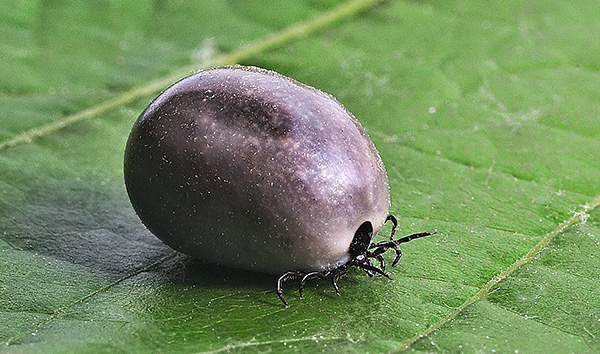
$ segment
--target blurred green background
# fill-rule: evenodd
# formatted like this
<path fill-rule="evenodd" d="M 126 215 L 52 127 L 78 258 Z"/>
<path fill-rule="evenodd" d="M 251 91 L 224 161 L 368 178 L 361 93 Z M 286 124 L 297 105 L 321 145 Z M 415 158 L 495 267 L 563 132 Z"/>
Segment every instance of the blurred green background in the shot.
<path fill-rule="evenodd" d="M 600 351 L 600 211 L 600 35 L 599 8 L 594 1 L 551 2 L 538 0 L 482 1 L 239 1 L 63 1 L 1 0 L 0 5 L 0 318 L 0 353 L 297 352 L 594 352 Z M 356 270 L 340 281 L 342 296 L 337 297 L 326 281 L 313 281 L 300 301 L 292 284 L 285 289 L 291 308 L 283 309 L 273 290 L 275 277 L 220 268 L 171 251 L 145 229 L 129 205 L 122 180 L 122 151 L 132 123 L 154 96 L 176 80 L 202 68 L 237 63 L 271 69 L 332 94 L 360 119 L 379 149 L 391 182 L 392 212 L 400 217 L 401 234 L 438 229 L 439 235 L 406 244 L 400 265 L 390 272 L 395 281 L 368 278 Z"/>

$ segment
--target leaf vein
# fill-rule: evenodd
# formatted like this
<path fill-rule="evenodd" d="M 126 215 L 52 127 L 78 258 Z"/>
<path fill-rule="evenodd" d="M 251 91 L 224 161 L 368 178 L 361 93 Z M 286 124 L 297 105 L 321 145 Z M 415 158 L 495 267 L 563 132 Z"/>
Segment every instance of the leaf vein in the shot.
<path fill-rule="evenodd" d="M 139 87 L 126 91 L 117 97 L 33 129 L 24 132 L 4 141 L 0 142 L 0 151 L 15 146 L 34 141 L 35 139 L 62 129 L 75 123 L 95 117 L 131 103 L 136 100 L 148 95 L 155 94 L 166 87 L 195 71 L 206 68 L 216 66 L 232 65 L 260 53 L 277 47 L 296 39 L 312 34 L 329 26 L 343 19 L 348 18 L 379 3 L 384 0 L 352 0 L 343 3 L 329 11 L 321 13 L 307 20 L 295 23 L 278 32 L 249 43 L 231 52 L 216 56 L 201 64 L 189 65 Z"/>
<path fill-rule="evenodd" d="M 97 295 L 108 291 L 117 285 L 142 273 L 146 272 L 167 261 L 174 258 L 178 255 L 178 252 L 173 252 L 149 265 L 139 269 L 134 272 L 124 276 L 101 288 L 92 292 L 85 296 L 71 303 L 57 309 L 47 318 L 38 324 L 34 332 L 36 332 L 46 325 L 51 322 L 70 309 L 78 305 L 83 303 Z M 19 339 L 24 337 L 26 334 L 22 334 L 9 339 L 5 343 L 5 345 L 10 345 Z"/>
<path fill-rule="evenodd" d="M 341 337 L 331 337 L 313 336 L 311 337 L 294 338 L 288 339 L 275 340 L 261 341 L 263 342 L 255 341 L 251 341 L 240 343 L 234 344 L 230 344 L 226 345 L 221 348 L 215 350 L 209 351 L 199 352 L 196 354 L 212 354 L 224 352 L 228 352 L 232 350 L 250 347 L 275 344 L 281 344 L 286 345 L 289 343 L 307 342 L 308 341 L 313 342 L 324 341 L 347 340 L 352 342 L 351 338 Z"/>
<path fill-rule="evenodd" d="M 447 323 L 454 319 L 466 308 L 476 302 L 484 299 L 491 289 L 498 283 L 507 277 L 523 265 L 529 263 L 559 234 L 569 227 L 585 221 L 587 213 L 594 209 L 600 205 L 600 195 L 597 195 L 587 204 L 583 206 L 582 210 L 560 224 L 553 230 L 546 235 L 533 247 L 524 255 L 505 269 L 499 273 L 482 286 L 480 290 L 451 312 L 446 316 L 422 331 L 402 342 L 403 347 L 396 351 L 399 352 L 409 349 L 411 345 L 439 329 Z"/>

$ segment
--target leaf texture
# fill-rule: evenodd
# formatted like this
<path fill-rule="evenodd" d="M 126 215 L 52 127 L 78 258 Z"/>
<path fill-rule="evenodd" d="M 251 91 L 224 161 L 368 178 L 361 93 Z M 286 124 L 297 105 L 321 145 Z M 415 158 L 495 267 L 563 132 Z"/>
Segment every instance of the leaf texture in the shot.
<path fill-rule="evenodd" d="M 596 3 L 584 0 L 552 3 L 530 0 L 485 3 L 474 1 L 191 1 L 45 2 L 26 0 L 0 3 L 0 108 L 0 318 L 0 353 L 295 352 L 595 352 L 600 351 L 599 275 L 600 259 L 600 73 L 600 28 Z M 401 219 L 401 234 L 437 230 L 438 235 L 405 244 L 401 263 L 391 271 L 394 282 L 351 271 L 340 283 L 342 297 L 337 297 L 327 281 L 311 281 L 301 302 L 292 283 L 285 289 L 291 308 L 284 309 L 274 293 L 274 277 L 227 269 L 193 259 L 169 249 L 145 229 L 129 205 L 122 179 L 123 149 L 132 123 L 152 98 L 171 83 L 199 68 L 237 63 L 272 69 L 334 95 L 363 123 L 378 148 L 390 177 L 393 212 Z"/>

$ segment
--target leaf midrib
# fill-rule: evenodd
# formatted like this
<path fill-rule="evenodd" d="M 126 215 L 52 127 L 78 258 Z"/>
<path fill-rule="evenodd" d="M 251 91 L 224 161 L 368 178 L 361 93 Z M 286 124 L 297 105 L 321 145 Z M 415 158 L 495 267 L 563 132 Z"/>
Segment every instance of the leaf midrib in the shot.
<path fill-rule="evenodd" d="M 143 85 L 127 91 L 114 98 L 78 112 L 24 132 L 4 141 L 0 141 L 0 151 L 15 146 L 31 142 L 35 139 L 54 132 L 81 121 L 92 118 L 126 105 L 140 98 L 154 94 L 196 71 L 210 67 L 236 64 L 255 55 L 277 47 L 283 44 L 316 32 L 344 19 L 349 18 L 385 0 L 352 0 L 343 3 L 332 9 L 300 22 L 295 23 L 278 32 L 249 43 L 229 53 L 218 55 L 203 63 L 190 65 L 176 70 L 169 74 Z"/>

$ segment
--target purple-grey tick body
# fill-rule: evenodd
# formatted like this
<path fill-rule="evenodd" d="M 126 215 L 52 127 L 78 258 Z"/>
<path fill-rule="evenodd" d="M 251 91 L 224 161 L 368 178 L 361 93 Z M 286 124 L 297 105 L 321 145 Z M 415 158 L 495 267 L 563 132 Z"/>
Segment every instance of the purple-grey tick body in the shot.
<path fill-rule="evenodd" d="M 395 265 L 401 255 L 398 244 L 430 233 L 422 233 L 395 240 L 371 243 L 374 236 L 388 219 L 396 226 L 396 219 L 388 213 L 390 203 L 388 179 L 381 159 L 373 143 L 355 117 L 330 95 L 271 71 L 252 67 L 233 66 L 202 71 L 176 83 L 161 94 L 148 106 L 134 125 L 126 147 L 124 165 L 126 187 L 133 206 L 143 223 L 165 243 L 175 249 L 195 257 L 231 267 L 283 275 L 278 279 L 278 294 L 284 303 L 281 286 L 288 278 L 300 278 L 301 289 L 309 278 L 330 276 L 337 292 L 337 280 L 346 273 L 348 266 L 356 265 L 371 275 L 387 275 L 382 254 L 391 247 L 396 251 Z M 379 261 L 379 268 L 372 264 L 371 259 Z"/>

